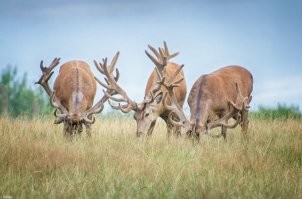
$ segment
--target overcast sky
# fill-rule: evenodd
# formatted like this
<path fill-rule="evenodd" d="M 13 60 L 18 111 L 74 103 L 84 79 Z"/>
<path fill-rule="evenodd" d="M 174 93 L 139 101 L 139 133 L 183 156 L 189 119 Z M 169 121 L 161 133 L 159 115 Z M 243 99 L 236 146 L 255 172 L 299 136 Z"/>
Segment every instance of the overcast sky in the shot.
<path fill-rule="evenodd" d="M 93 64 L 93 59 L 100 60 L 104 57 L 111 59 L 118 49 L 121 53 L 117 65 L 121 73 L 120 82 L 131 97 L 140 102 L 143 98 L 146 81 L 154 66 L 144 53 L 148 44 L 157 47 L 162 46 L 163 40 L 167 41 L 170 52 L 181 52 L 173 61 L 180 64 L 185 64 L 184 70 L 189 90 L 200 75 L 209 73 L 221 67 L 233 64 L 244 66 L 251 71 L 254 77 L 254 86 L 252 107 L 256 109 L 259 105 L 274 106 L 278 103 L 299 105 L 302 110 L 302 2 L 298 0 L 204 0 L 197 1 L 181 0 L 168 1 L 152 0 L 120 0 L 116 1 L 78 0 L 69 1 L 59 0 L 12 0 L 0 2 L 0 7 L 0 66 L 3 70 L 8 64 L 18 67 L 20 73 L 27 72 L 30 83 L 36 81 L 41 74 L 39 67 L 40 60 L 44 60 L 45 64 L 50 63 L 54 57 L 61 57 L 61 63 L 73 60 L 84 60 L 96 71 Z"/>

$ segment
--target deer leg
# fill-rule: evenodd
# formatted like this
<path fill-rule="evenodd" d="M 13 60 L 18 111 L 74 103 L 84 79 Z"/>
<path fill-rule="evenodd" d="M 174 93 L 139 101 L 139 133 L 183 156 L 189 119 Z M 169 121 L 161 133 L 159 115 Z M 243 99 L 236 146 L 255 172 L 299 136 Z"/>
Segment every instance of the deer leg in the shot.
<path fill-rule="evenodd" d="M 73 132 L 72 125 L 71 125 L 66 121 L 64 121 L 64 126 L 63 133 L 65 138 L 70 141 L 72 140 L 72 134 Z"/>
<path fill-rule="evenodd" d="M 174 126 L 173 130 L 175 131 L 173 132 L 174 134 L 177 138 L 181 136 L 181 127 L 177 126 Z"/>
<path fill-rule="evenodd" d="M 227 130 L 228 129 L 224 126 L 222 126 L 221 129 L 221 133 L 224 139 L 226 140 Z"/>
<path fill-rule="evenodd" d="M 226 140 L 227 132 L 227 127 L 223 125 L 221 127 L 221 135 L 223 136 L 224 140 Z M 225 116 L 227 114 L 225 111 L 221 116 L 221 118 Z M 225 123 L 228 124 L 228 120 L 225 120 Z"/>
<path fill-rule="evenodd" d="M 167 138 L 170 139 L 173 129 L 172 130 L 173 126 L 169 123 L 166 123 L 167 131 Z"/>
<path fill-rule="evenodd" d="M 245 134 L 247 134 L 248 127 L 249 123 L 248 116 L 248 111 L 244 110 L 243 110 L 241 114 L 241 121 L 240 126 L 241 124 L 242 132 Z"/>
<path fill-rule="evenodd" d="M 85 124 L 87 136 L 90 137 L 91 137 L 91 124 Z"/>

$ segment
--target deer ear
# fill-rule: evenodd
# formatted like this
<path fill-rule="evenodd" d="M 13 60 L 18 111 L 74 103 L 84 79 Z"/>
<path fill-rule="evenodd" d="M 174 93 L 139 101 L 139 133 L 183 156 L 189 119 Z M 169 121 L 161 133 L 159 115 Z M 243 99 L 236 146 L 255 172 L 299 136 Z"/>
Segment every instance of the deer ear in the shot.
<path fill-rule="evenodd" d="M 163 97 L 163 92 L 160 92 L 159 94 L 154 97 L 154 101 L 157 105 L 158 104 L 162 101 Z"/>

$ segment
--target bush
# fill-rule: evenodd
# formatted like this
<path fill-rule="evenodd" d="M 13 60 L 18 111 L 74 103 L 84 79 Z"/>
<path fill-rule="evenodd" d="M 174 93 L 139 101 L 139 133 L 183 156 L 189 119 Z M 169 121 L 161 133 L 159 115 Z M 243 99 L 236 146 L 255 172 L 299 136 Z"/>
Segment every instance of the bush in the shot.
<path fill-rule="evenodd" d="M 262 106 L 260 106 L 258 111 L 254 112 L 251 113 L 251 116 L 255 118 L 264 119 L 280 119 L 284 120 L 289 119 L 301 119 L 302 117 L 302 115 L 300 111 L 298 106 L 293 105 L 289 106 L 285 104 L 278 104 L 276 108 L 270 108 Z"/>

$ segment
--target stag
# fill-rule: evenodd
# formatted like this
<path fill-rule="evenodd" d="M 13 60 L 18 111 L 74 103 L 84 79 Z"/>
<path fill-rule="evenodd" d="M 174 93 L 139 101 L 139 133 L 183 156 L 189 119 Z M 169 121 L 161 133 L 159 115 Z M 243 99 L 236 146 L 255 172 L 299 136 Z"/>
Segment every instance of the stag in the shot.
<path fill-rule="evenodd" d="M 179 130 L 179 127 L 174 127 L 170 120 L 169 121 L 170 110 L 166 109 L 163 103 L 163 95 L 167 92 L 166 88 L 161 86 L 162 85 L 159 81 L 159 76 L 163 78 L 160 80 L 169 82 L 174 80 L 175 78 L 183 80 L 184 76 L 182 69 L 183 65 L 181 66 L 168 60 L 178 55 L 178 52 L 170 55 L 166 42 L 164 42 L 164 48 L 161 48 L 157 51 L 156 49 L 149 45 L 148 46 L 155 55 L 155 57 L 150 54 L 149 52 L 145 51 L 146 54 L 151 60 L 155 64 L 155 68 L 151 74 L 147 82 L 144 99 L 141 103 L 137 103 L 128 96 L 126 91 L 119 85 L 117 83 L 112 74 L 105 72 L 106 79 L 106 84 L 102 82 L 99 82 L 102 86 L 110 90 L 114 90 L 121 97 L 115 97 L 107 93 L 106 95 L 112 100 L 119 103 L 115 105 L 108 101 L 113 109 L 121 110 L 122 112 L 127 113 L 134 110 L 134 118 L 136 121 L 137 126 L 136 133 L 137 137 L 144 135 L 151 135 L 155 126 L 157 118 L 160 117 L 166 122 L 167 131 L 167 135 L 170 136 L 172 132 L 177 134 Z M 178 87 L 174 91 L 175 96 L 178 106 L 182 108 L 186 95 L 186 84 L 184 80 L 179 83 Z M 172 103 L 171 99 L 168 95 L 167 99 L 167 103 Z M 99 67 L 106 71 L 106 68 L 99 64 Z"/>
<path fill-rule="evenodd" d="M 55 109 L 54 114 L 56 118 L 54 122 L 56 124 L 64 123 L 64 136 L 70 136 L 80 134 L 83 130 L 83 123 L 86 128 L 86 131 L 89 136 L 91 135 L 91 124 L 95 122 L 94 114 L 100 113 L 104 107 L 104 103 L 109 99 L 105 94 L 93 107 L 93 103 L 96 92 L 96 80 L 99 81 L 93 74 L 88 64 L 82 61 L 70 61 L 63 64 L 60 68 L 59 73 L 55 80 L 53 90 L 50 89 L 48 81 L 54 73 L 53 69 L 59 64 L 60 58 L 55 58 L 49 66 L 46 68 L 41 60 L 40 67 L 42 71 L 42 75 L 36 83 L 42 86 L 50 98 L 50 103 Z M 116 68 L 116 76 L 113 75 L 115 65 L 118 58 L 119 52 L 117 52 L 108 68 L 108 71 L 117 82 L 119 77 L 119 71 Z M 114 90 L 107 90 L 106 94 L 114 94 Z M 101 73 L 105 73 L 103 71 L 98 68 Z"/>
<path fill-rule="evenodd" d="M 239 123 L 241 126 L 242 132 L 246 134 L 247 132 L 249 122 L 248 118 L 249 104 L 252 98 L 251 94 L 253 87 L 253 75 L 246 69 L 239 66 L 228 66 L 219 69 L 209 74 L 203 75 L 195 82 L 189 94 L 188 101 L 191 115 L 188 121 L 179 106 L 170 106 L 165 103 L 165 107 L 172 112 L 174 116 L 169 118 L 174 125 L 183 127 L 184 131 L 197 137 L 201 137 L 202 134 L 208 134 L 217 137 L 223 136 L 226 139 L 227 128 L 235 128 Z M 209 130 L 216 127 L 221 127 L 221 134 L 217 135 L 209 133 Z M 170 86 L 169 90 L 169 94 L 174 100 L 174 104 L 176 104 L 174 97 L 173 86 Z M 228 120 L 232 118 L 236 120 L 233 124 L 229 124 Z"/>

